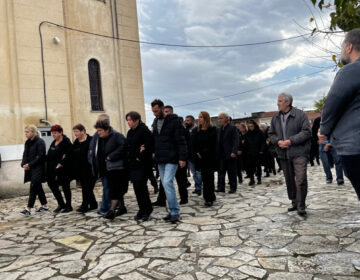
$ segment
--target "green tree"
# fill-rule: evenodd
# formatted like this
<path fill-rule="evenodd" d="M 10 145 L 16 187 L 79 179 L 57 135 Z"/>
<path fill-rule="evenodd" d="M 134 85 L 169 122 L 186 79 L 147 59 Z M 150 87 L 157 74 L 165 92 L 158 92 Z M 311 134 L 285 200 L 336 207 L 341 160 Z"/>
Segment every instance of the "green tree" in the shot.
<path fill-rule="evenodd" d="M 326 97 L 324 94 L 319 100 L 315 100 L 314 102 L 314 106 L 315 108 L 314 112 L 320 112 L 322 109 L 324 105 L 325 99 L 326 101 Z"/>
<path fill-rule="evenodd" d="M 325 3 L 325 0 L 310 0 L 314 6 L 318 6 L 321 11 L 325 9 L 330 9 L 334 10 L 330 13 L 331 21 L 330 26 L 330 30 L 334 31 L 337 27 L 338 28 L 346 32 L 351 30 L 355 28 L 360 28 L 360 0 L 334 0 L 333 5 L 331 2 Z M 314 21 L 315 19 L 311 17 L 310 21 Z M 316 28 L 313 32 L 317 31 Z"/>

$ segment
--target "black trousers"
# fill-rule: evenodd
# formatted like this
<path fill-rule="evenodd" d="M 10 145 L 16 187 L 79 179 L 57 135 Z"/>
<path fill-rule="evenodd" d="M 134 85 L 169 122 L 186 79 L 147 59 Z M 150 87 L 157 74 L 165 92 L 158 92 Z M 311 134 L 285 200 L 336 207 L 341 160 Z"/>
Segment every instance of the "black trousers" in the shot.
<path fill-rule="evenodd" d="M 247 160 L 249 176 L 251 180 L 254 180 L 255 173 L 259 182 L 260 180 L 261 182 L 262 171 L 261 164 L 261 160 L 260 155 L 248 155 L 248 162 Z"/>
<path fill-rule="evenodd" d="M 360 155 L 340 155 L 339 157 L 346 176 L 350 181 L 357 195 L 359 200 L 360 200 Z"/>
<path fill-rule="evenodd" d="M 42 206 L 47 204 L 47 200 L 43 189 L 42 187 L 42 183 L 38 181 L 32 181 L 30 185 L 30 190 L 28 202 L 28 208 L 33 208 L 35 203 L 36 198 L 38 195 L 38 197 Z"/>
<path fill-rule="evenodd" d="M 97 208 L 98 205 L 93 191 L 95 186 L 96 180 L 91 174 L 82 174 L 79 179 L 81 187 L 82 187 L 82 201 L 81 208 L 85 209 L 92 208 Z"/>
<path fill-rule="evenodd" d="M 186 166 L 182 168 L 178 167 L 175 177 L 178 187 L 179 194 L 182 201 L 186 201 L 188 200 L 188 196 L 187 183 L 188 182 L 187 177 L 187 164 Z M 165 193 L 164 188 L 161 181 L 160 182 L 160 186 L 157 201 L 158 202 L 162 204 L 166 202 L 166 197 Z"/>
<path fill-rule="evenodd" d="M 110 192 L 110 199 L 113 200 L 119 200 L 123 199 L 123 196 L 128 192 L 129 175 L 127 170 L 113 170 L 107 172 L 106 176 L 108 179 L 109 188 Z"/>
<path fill-rule="evenodd" d="M 242 172 L 244 169 L 243 156 L 240 155 L 240 157 L 238 154 L 237 159 L 237 175 L 239 183 L 242 183 L 243 181 Z"/>
<path fill-rule="evenodd" d="M 144 167 L 137 167 L 139 168 L 135 168 L 131 169 L 130 174 L 130 178 L 133 184 L 134 190 L 136 197 L 139 209 L 139 212 L 144 215 L 149 215 L 153 210 L 147 185 L 148 175 L 148 170 Z"/>
<path fill-rule="evenodd" d="M 216 199 L 215 190 L 214 173 L 214 169 L 209 166 L 206 166 L 205 164 L 201 166 L 201 171 L 203 187 L 203 197 L 206 203 L 207 202 L 214 202 Z"/>
<path fill-rule="evenodd" d="M 151 166 L 151 168 L 147 168 L 146 172 L 147 174 L 147 179 L 150 180 L 151 185 L 155 188 L 153 189 L 156 189 L 158 187 L 156 178 L 155 177 L 153 171 Z"/>
<path fill-rule="evenodd" d="M 52 179 L 48 179 L 48 184 L 59 206 L 64 207 L 71 207 L 71 200 L 72 194 L 71 196 L 70 182 L 68 179 L 56 180 L 54 179 L 56 178 L 50 178 Z M 62 186 L 62 189 L 65 197 L 66 203 L 65 203 L 62 195 L 60 190 L 60 186 Z"/>
<path fill-rule="evenodd" d="M 237 158 L 232 158 L 228 160 L 226 159 L 220 159 L 220 164 L 218 176 L 218 189 L 221 190 L 225 190 L 225 178 L 227 172 L 230 184 L 230 189 L 232 190 L 236 190 L 237 188 Z"/>
<path fill-rule="evenodd" d="M 284 174 L 287 188 L 288 196 L 294 206 L 301 208 L 305 208 L 306 204 L 306 200 L 308 187 L 307 176 L 307 167 L 308 159 L 305 157 L 298 157 L 293 159 L 289 160 L 280 159 L 281 166 Z"/>

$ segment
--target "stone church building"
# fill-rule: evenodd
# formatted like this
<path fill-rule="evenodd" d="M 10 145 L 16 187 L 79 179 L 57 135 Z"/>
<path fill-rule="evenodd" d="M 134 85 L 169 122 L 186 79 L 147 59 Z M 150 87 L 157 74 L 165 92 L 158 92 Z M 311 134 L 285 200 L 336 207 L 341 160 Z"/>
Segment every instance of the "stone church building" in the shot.
<path fill-rule="evenodd" d="M 22 184 L 23 172 L 19 165 L 25 139 L 24 132 L 25 125 L 34 124 L 40 128 L 44 137 L 50 137 L 49 126 L 55 124 L 63 125 L 65 134 L 72 138 L 72 126 L 78 123 L 85 125 L 91 135 L 94 131 L 93 126 L 99 114 L 104 113 L 110 115 L 112 126 L 125 134 L 126 128 L 125 114 L 131 110 L 137 111 L 145 118 L 142 76 L 139 40 L 136 0 L 0 0 L 0 151 L 2 162 L 0 173 L 0 198 L 2 188 L 13 187 L 15 181 Z M 114 38 L 128 39 L 119 40 Z"/>

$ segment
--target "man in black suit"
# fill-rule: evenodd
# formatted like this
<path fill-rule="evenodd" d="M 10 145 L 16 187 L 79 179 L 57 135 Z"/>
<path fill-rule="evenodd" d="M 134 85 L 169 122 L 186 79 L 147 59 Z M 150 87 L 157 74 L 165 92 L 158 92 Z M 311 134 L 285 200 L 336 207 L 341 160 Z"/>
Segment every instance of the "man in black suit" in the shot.
<path fill-rule="evenodd" d="M 237 151 L 239 144 L 239 136 L 236 127 L 230 124 L 230 119 L 229 115 L 225 113 L 221 113 L 218 118 L 221 126 L 218 133 L 218 146 L 219 162 L 218 185 L 217 192 L 225 192 L 225 177 L 227 172 L 230 183 L 230 189 L 229 193 L 235 193 L 237 188 Z"/>

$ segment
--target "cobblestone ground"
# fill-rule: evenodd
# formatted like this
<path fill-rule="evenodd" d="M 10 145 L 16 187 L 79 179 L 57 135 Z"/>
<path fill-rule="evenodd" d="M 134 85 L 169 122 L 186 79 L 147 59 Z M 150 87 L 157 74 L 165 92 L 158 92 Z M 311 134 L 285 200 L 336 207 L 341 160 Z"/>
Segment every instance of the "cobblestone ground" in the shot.
<path fill-rule="evenodd" d="M 213 208 L 205 208 L 201 197 L 190 193 L 194 188 L 189 189 L 189 204 L 181 208 L 181 222 L 175 225 L 166 223 L 161 218 L 167 214 L 165 208 L 155 208 L 152 218 L 149 222 L 137 222 L 132 219 L 138 210 L 132 188 L 126 196 L 129 213 L 110 222 L 100 217 L 94 211 L 85 215 L 73 212 L 69 214 L 58 214 L 46 213 L 29 217 L 21 217 L 18 213 L 26 204 L 27 198 L 23 197 L 1 201 L 0 224 L 0 279 L 30 279 L 34 280 L 49 279 L 127 279 L 131 280 L 142 279 L 207 279 L 251 279 L 292 280 L 323 279 L 354 280 L 360 278 L 360 207 L 349 181 L 339 188 L 336 184 L 325 185 L 325 177 L 320 167 L 309 168 L 308 218 L 304 219 L 286 210 L 289 205 L 282 175 L 264 179 L 262 185 L 251 188 L 246 184 L 240 185 L 236 194 L 219 194 Z M 74 191 L 74 207 L 80 204 L 80 189 Z M 48 194 L 49 204 L 54 209 L 55 204 L 51 194 Z M 98 199 L 102 195 L 99 186 L 96 190 Z"/>

